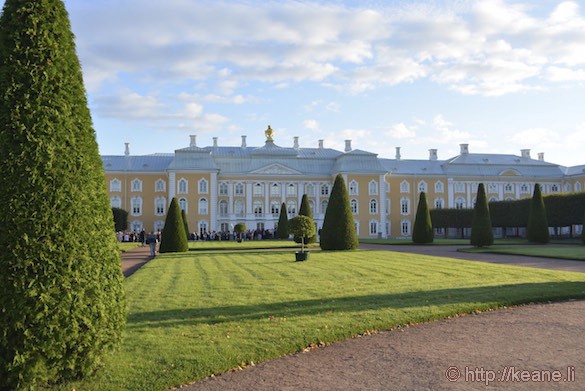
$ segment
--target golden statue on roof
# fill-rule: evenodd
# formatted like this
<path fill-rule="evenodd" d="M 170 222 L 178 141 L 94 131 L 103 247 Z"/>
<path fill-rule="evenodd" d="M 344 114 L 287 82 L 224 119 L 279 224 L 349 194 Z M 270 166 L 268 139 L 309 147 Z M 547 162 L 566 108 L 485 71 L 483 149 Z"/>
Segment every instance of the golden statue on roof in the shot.
<path fill-rule="evenodd" d="M 269 124 L 268 127 L 265 131 L 266 141 L 268 142 L 272 142 L 274 141 L 273 136 L 274 132 Z"/>

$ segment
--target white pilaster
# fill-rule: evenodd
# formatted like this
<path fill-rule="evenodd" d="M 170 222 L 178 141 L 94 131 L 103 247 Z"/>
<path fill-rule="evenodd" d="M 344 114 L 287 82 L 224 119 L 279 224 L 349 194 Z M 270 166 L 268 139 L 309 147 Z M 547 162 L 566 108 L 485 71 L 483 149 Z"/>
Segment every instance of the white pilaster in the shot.
<path fill-rule="evenodd" d="M 386 223 L 387 219 L 386 210 L 386 197 L 385 176 L 380 174 L 379 183 L 379 211 L 380 219 L 379 228 L 379 232 L 381 232 L 383 238 L 387 238 L 388 233 L 386 231 Z"/>
<path fill-rule="evenodd" d="M 229 199 L 228 204 L 228 216 L 229 214 L 231 218 L 233 218 L 234 210 L 233 206 L 234 200 L 234 185 L 233 181 L 229 181 L 227 184 L 228 188 L 228 195 Z"/>
<path fill-rule="evenodd" d="M 169 172 L 169 180 L 168 189 L 169 203 L 176 195 L 176 173 L 174 172 Z"/>
<path fill-rule="evenodd" d="M 213 231 L 214 230 L 218 231 L 220 227 L 217 227 L 217 218 L 218 196 L 218 192 L 217 173 L 213 172 L 210 175 L 210 185 L 209 189 L 210 195 L 210 203 L 209 207 L 210 217 L 210 225 L 209 229 Z"/>
<path fill-rule="evenodd" d="M 249 219 L 253 218 L 254 214 L 254 212 L 252 208 L 252 200 L 253 196 L 252 187 L 252 182 L 250 181 L 246 181 L 246 215 L 248 219 Z"/>
<path fill-rule="evenodd" d="M 448 204 L 443 207 L 447 208 L 454 208 L 454 187 L 453 178 L 448 178 L 447 183 L 447 193 L 448 191 L 447 200 Z"/>

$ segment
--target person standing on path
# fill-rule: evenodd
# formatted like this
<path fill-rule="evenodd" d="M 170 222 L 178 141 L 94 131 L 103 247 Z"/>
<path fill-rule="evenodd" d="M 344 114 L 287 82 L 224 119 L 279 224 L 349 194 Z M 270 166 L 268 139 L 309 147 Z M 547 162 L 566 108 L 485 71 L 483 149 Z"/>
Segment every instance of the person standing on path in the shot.
<path fill-rule="evenodd" d="M 156 257 L 156 245 L 158 241 L 155 235 L 151 232 L 150 232 L 147 237 L 146 242 L 149 245 L 150 249 L 150 255 L 154 257 L 155 255 Z"/>

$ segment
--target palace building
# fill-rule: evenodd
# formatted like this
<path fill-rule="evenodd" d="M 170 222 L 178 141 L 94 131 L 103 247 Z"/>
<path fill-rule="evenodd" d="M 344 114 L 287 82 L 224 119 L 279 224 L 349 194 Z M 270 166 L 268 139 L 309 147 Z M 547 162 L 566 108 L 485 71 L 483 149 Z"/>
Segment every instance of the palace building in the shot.
<path fill-rule="evenodd" d="M 460 154 L 447 160 L 438 160 L 437 149 L 429 149 L 429 160 L 403 160 L 397 147 L 394 159 L 380 158 L 377 154 L 352 148 L 351 140 L 346 140 L 344 152 L 326 148 L 322 139 L 315 148 L 301 147 L 296 136 L 291 147 L 283 147 L 275 144 L 270 126 L 265 132 L 267 142 L 261 147 L 248 147 L 244 135 L 240 146 L 219 146 L 217 137 L 213 138 L 213 146 L 197 147 L 196 136 L 191 136 L 190 145 L 174 152 L 137 156 L 131 156 L 127 142 L 125 154 L 120 156 L 102 156 L 111 206 L 128 210 L 130 230 L 162 230 L 170 200 L 175 196 L 186 213 L 192 231 L 232 231 L 235 224 L 242 222 L 250 229 L 274 229 L 278 221 L 281 205 L 285 204 L 290 219 L 297 214 L 303 194 L 307 194 L 317 227 L 321 229 L 335 175 L 342 174 L 346 183 L 357 232 L 360 238 L 407 237 L 411 235 L 420 192 L 426 192 L 430 208 L 473 208 L 478 183 L 484 183 L 489 201 L 510 200 L 531 197 L 536 182 L 542 185 L 543 194 L 582 191 L 585 184 L 585 166 L 565 167 L 545 161 L 541 152 L 535 160 L 530 155 L 530 150 L 521 150 L 521 155 L 485 154 L 470 153 L 467 144 L 460 144 Z"/>

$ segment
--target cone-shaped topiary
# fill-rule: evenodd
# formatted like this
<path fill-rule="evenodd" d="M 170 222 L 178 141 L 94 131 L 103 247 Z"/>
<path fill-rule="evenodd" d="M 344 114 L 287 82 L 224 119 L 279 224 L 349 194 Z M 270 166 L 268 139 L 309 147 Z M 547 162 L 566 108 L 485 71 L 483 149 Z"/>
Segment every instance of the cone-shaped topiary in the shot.
<path fill-rule="evenodd" d="M 349 202 L 348 192 L 343 177 L 339 174 L 337 174 L 326 211 L 320 237 L 320 247 L 324 250 L 350 250 L 358 248 L 358 242 Z"/>
<path fill-rule="evenodd" d="M 278 224 L 277 229 L 275 233 L 275 238 L 278 239 L 288 239 L 289 235 L 288 220 L 286 208 L 284 201 L 281 206 Z"/>
<path fill-rule="evenodd" d="M 419 200 L 414 226 L 412 238 L 413 242 L 419 244 L 425 244 L 432 243 L 434 239 L 434 234 L 429 210 L 427 204 L 425 191 L 420 193 Z"/>
<path fill-rule="evenodd" d="M 173 197 L 166 218 L 161 240 L 159 252 L 161 253 L 176 252 L 183 252 L 188 251 L 188 244 L 187 237 L 185 233 L 185 226 L 181 214 L 181 210 L 176 197 Z"/>
<path fill-rule="evenodd" d="M 585 244 L 585 230 L 582 230 L 582 243 Z M 584 216 L 583 223 L 583 227 L 585 227 L 585 218 Z"/>
<path fill-rule="evenodd" d="M 470 241 L 470 244 L 476 247 L 492 246 L 494 240 L 493 235 L 490 213 L 485 191 L 484 184 L 479 183 L 472 220 L 472 229 Z"/>
<path fill-rule="evenodd" d="M 186 236 L 188 242 L 190 238 L 190 232 L 188 224 L 188 221 L 185 210 L 181 210 L 181 216 L 183 223 Z"/>
<path fill-rule="evenodd" d="M 0 22 L 0 169 L 2 176 L 0 198 L 0 389 L 37 389 L 47 383 L 86 375 L 93 371 L 104 354 L 119 344 L 126 320 L 125 295 L 112 213 L 106 191 L 104 172 L 87 103 L 81 70 L 67 13 L 62 0 L 5 0 Z"/>
<path fill-rule="evenodd" d="M 539 184 L 535 184 L 533 195 L 530 206 L 527 228 L 527 237 L 530 242 L 545 244 L 549 242 L 550 238 L 548 224 L 544 202 L 542 196 L 540 186 Z"/>
<path fill-rule="evenodd" d="M 114 221 L 115 229 L 116 232 L 121 231 L 125 231 L 128 227 L 128 213 L 126 210 L 119 208 L 112 208 L 113 217 Z"/>
<path fill-rule="evenodd" d="M 303 194 L 299 211 L 299 215 L 307 216 L 313 221 L 313 214 L 309 202 L 307 194 Z M 312 237 L 305 238 L 305 243 L 308 244 L 317 242 L 316 229 L 315 233 Z M 297 243 L 301 243 L 301 238 L 298 236 L 294 236 L 294 241 Z"/>

